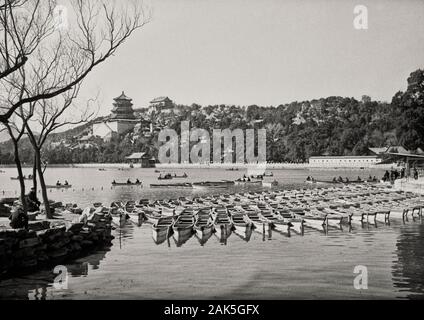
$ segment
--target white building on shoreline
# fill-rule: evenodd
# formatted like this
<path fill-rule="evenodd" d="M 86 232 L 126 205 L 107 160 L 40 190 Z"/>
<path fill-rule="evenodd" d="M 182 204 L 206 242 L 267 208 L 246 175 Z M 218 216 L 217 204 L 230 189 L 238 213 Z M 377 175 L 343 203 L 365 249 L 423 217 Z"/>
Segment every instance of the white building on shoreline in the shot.
<path fill-rule="evenodd" d="M 377 164 L 381 162 L 381 158 L 377 155 L 372 156 L 323 156 L 311 157 L 309 160 L 309 167 L 312 168 L 368 168 L 373 167 Z"/>

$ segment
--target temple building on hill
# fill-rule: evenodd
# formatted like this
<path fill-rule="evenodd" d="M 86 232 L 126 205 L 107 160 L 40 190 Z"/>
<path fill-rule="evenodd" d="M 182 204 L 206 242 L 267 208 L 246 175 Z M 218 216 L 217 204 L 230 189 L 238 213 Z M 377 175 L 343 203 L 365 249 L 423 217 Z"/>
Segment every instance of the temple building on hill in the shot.
<path fill-rule="evenodd" d="M 126 96 L 123 91 L 120 96 L 114 99 L 113 107 L 112 112 L 110 116 L 102 120 L 97 121 L 93 125 L 92 131 L 92 135 L 99 137 L 106 141 L 111 139 L 115 135 L 120 135 L 125 133 L 129 131 L 135 127 L 140 121 L 140 120 L 136 118 L 133 108 L 132 99 Z"/>
<path fill-rule="evenodd" d="M 173 110 L 175 106 L 172 100 L 167 97 L 158 97 L 160 98 L 156 98 L 150 102 L 149 112 L 152 113 L 152 112 L 159 113 L 170 113 L 172 109 Z"/>

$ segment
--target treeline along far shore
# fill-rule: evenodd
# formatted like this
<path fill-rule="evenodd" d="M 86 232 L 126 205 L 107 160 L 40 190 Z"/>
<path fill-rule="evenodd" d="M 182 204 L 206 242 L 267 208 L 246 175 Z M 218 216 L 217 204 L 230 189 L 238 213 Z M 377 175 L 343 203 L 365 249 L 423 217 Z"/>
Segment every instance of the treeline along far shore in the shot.
<path fill-rule="evenodd" d="M 191 128 L 203 128 L 212 132 L 213 128 L 247 129 L 252 128 L 267 130 L 267 160 L 274 162 L 305 162 L 310 156 L 325 155 L 366 155 L 369 147 L 380 147 L 392 145 L 402 145 L 412 151 L 424 146 L 424 70 L 419 69 L 411 73 L 407 81 L 407 89 L 396 93 L 390 102 L 374 101 L 370 96 L 363 96 L 361 100 L 349 97 L 330 97 L 281 105 L 264 107 L 253 105 L 245 107 L 224 105 L 202 106 L 195 104 L 190 106 L 182 105 L 175 106 L 175 110 L 166 114 L 150 114 L 145 119 L 157 128 L 171 128 L 179 132 L 181 121 L 190 121 Z M 82 147 L 70 148 L 69 146 L 76 143 L 75 137 L 88 130 L 90 122 L 67 131 L 50 135 L 42 151 L 43 160 L 51 164 L 94 163 L 116 163 L 123 162 L 127 156 L 134 152 L 146 152 L 148 156 L 157 157 L 159 147 L 157 129 L 153 134 L 145 135 L 135 129 L 106 142 L 99 138 L 93 137 L 90 142 Z M 0 164 L 14 164 L 12 142 L 5 142 L 0 145 Z M 28 139 L 22 139 L 19 145 L 22 163 L 31 164 L 33 160 L 33 150 Z M 64 140 L 68 144 L 59 144 Z"/>

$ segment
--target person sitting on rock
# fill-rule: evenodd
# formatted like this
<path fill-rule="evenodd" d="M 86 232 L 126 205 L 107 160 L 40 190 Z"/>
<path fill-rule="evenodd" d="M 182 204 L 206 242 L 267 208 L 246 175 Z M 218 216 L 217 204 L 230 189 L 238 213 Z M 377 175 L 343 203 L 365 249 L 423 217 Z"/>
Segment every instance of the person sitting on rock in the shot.
<path fill-rule="evenodd" d="M 36 192 L 34 187 L 32 187 L 30 192 L 27 196 L 28 207 L 28 211 L 33 212 L 39 211 L 39 207 L 41 204 L 37 197 Z"/>
<path fill-rule="evenodd" d="M 24 210 L 20 207 L 14 207 L 9 217 L 10 222 L 10 226 L 14 229 L 21 229 L 23 228 L 28 229 L 28 215 L 24 213 Z"/>

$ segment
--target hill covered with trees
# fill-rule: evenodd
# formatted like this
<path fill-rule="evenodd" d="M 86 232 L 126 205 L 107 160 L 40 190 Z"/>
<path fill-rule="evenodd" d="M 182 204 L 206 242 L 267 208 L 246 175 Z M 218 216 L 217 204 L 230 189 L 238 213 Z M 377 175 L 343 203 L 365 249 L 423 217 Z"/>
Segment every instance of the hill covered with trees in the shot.
<path fill-rule="evenodd" d="M 407 148 L 413 150 L 424 146 L 424 70 L 417 70 L 410 75 L 406 92 L 396 92 L 391 102 L 373 101 L 369 96 L 363 96 L 360 101 L 353 98 L 335 96 L 308 101 L 294 102 L 273 107 L 266 107 L 253 105 L 245 107 L 224 105 L 202 106 L 195 104 L 190 106 L 178 105 L 170 114 L 154 114 L 147 116 L 156 129 L 152 134 L 146 135 L 140 131 L 132 130 L 107 142 L 94 138 L 85 146 L 78 148 L 69 148 L 73 136 L 88 128 L 89 124 L 63 133 L 52 135 L 43 151 L 43 158 L 50 164 L 60 164 L 98 162 L 123 162 L 125 157 L 134 152 L 145 152 L 152 157 L 157 157 L 159 147 L 158 140 L 158 131 L 165 127 L 174 129 L 179 133 L 181 121 L 190 121 L 191 128 L 201 128 L 212 132 L 213 128 L 226 129 L 234 129 L 263 128 L 267 130 L 267 160 L 271 162 L 306 162 L 310 156 L 325 155 L 365 155 L 370 147 L 379 147 L 393 145 L 403 145 Z M 10 151 L 9 141 L 0 145 L 0 160 L 2 164 L 13 163 L 13 156 Z M 31 147 L 25 138 L 21 143 L 22 162 L 32 163 Z M 66 139 L 69 143 L 56 145 L 57 141 Z"/>

